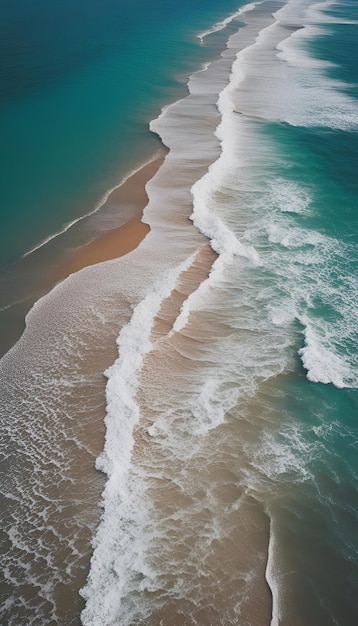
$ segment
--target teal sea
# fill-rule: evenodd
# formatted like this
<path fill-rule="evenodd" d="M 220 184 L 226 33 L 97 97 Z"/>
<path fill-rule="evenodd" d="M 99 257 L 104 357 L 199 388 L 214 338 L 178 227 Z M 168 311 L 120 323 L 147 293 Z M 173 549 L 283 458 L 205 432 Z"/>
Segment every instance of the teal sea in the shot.
<path fill-rule="evenodd" d="M 86 221 L 79 234 L 75 229 L 57 241 L 57 236 L 77 220 L 91 213 L 100 203 L 105 193 L 118 184 L 131 170 L 149 159 L 160 145 L 155 135 L 148 132 L 148 121 L 159 114 L 161 106 L 174 100 L 185 93 L 187 76 L 210 56 L 197 43 L 196 33 L 237 7 L 232 1 L 219 8 L 215 2 L 206 3 L 204 12 L 202 2 L 186 3 L 160 2 L 151 6 L 136 2 L 103 2 L 28 3 L 20 0 L 10 5 L 3 3 L 1 26 L 1 77 L 0 100 L 2 125 L 1 140 L 1 222 L 0 268 L 5 268 L 0 277 L 1 292 L 0 311 L 0 353 L 6 351 L 23 330 L 23 318 L 37 297 L 43 293 L 43 268 L 57 262 L 63 252 L 93 239 L 100 229 L 109 229 L 121 224 L 120 216 L 108 216 L 106 225 Z M 23 268 L 21 257 L 56 236 L 51 244 L 38 259 L 36 255 L 30 258 L 31 269 Z"/>
<path fill-rule="evenodd" d="M 356 0 L 265 0 L 254 3 L 206 0 L 154 0 L 149 4 L 123 0 L 17 3 L 1 7 L 1 113 L 3 124 L 1 191 L 1 339 L 4 355 L 0 362 L 2 557 L 0 620 L 9 625 L 159 626 L 351 626 L 358 621 L 358 313 L 358 6 Z M 138 248 L 122 258 L 82 270 L 45 293 L 43 274 L 74 249 L 131 217 L 130 208 L 100 206 L 106 192 L 160 152 L 163 143 L 170 152 L 147 188 L 148 202 L 143 219 L 152 229 Z M 19 339 L 26 313 L 26 330 Z"/>
<path fill-rule="evenodd" d="M 196 32 L 237 7 L 229 1 L 221 8 L 214 2 L 206 2 L 204 13 L 201 2 L 188 3 L 160 2 L 150 5 L 137 2 L 50 2 L 27 3 L 19 0 L 11 5 L 3 4 L 1 26 L 1 70 L 2 164 L 1 181 L 2 195 L 1 264 L 12 262 L 75 219 L 89 211 L 107 190 L 119 182 L 120 178 L 138 164 L 139 145 L 143 160 L 152 156 L 155 140 L 146 131 L 150 119 L 159 113 L 161 104 L 172 101 L 185 90 L 185 77 L 198 66 L 205 56 L 195 43 Z"/>

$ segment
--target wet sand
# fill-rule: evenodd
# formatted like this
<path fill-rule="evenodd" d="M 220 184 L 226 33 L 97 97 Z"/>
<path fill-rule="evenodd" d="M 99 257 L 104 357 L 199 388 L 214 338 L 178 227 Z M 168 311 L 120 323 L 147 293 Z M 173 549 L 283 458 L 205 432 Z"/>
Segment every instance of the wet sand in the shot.
<path fill-rule="evenodd" d="M 163 148 L 161 156 L 148 163 L 135 172 L 109 194 L 99 211 L 106 210 L 106 205 L 112 206 L 119 216 L 130 215 L 126 222 L 82 246 L 68 246 L 68 236 L 72 236 L 70 232 L 53 240 L 33 253 L 19 260 L 3 275 L 1 284 L 2 294 L 6 294 L 5 307 L 0 310 L 0 358 L 20 339 L 25 327 L 25 317 L 35 302 L 51 290 L 56 284 L 85 267 L 123 256 L 137 247 L 149 231 L 149 226 L 142 222 L 143 211 L 149 201 L 145 188 L 146 184 L 155 174 L 163 162 L 167 150 Z"/>
<path fill-rule="evenodd" d="M 164 161 L 164 157 L 160 157 L 147 164 L 126 179 L 124 183 L 110 193 L 106 201 L 119 207 L 124 206 L 130 206 L 134 208 L 136 215 L 123 225 L 99 237 L 93 241 L 75 251 L 50 274 L 50 283 L 57 282 L 88 266 L 120 257 L 135 249 L 148 233 L 150 229 L 148 225 L 142 222 L 142 215 L 148 199 L 145 187 L 147 183 L 156 173 Z"/>
<path fill-rule="evenodd" d="M 3 550 L 12 573 L 16 571 L 17 581 L 12 590 L 16 607 L 9 607 L 9 616 L 16 610 L 18 620 L 28 624 L 29 615 L 39 615 L 42 623 L 52 623 L 53 609 L 62 623 L 80 624 L 80 613 L 85 604 L 78 591 L 85 584 L 92 552 L 91 540 L 99 523 L 100 509 L 98 505 L 105 482 L 104 475 L 95 469 L 95 460 L 104 448 L 105 424 L 105 380 L 103 373 L 114 361 L 117 355 L 116 339 L 119 328 L 128 323 L 132 310 L 115 292 L 105 291 L 105 302 L 97 301 L 91 290 L 80 294 L 64 282 L 59 296 L 55 289 L 51 301 L 44 299 L 34 320 L 13 352 L 8 354 L 1 389 L 9 415 L 16 416 L 16 430 L 9 426 L 4 435 L 4 446 L 18 456 L 26 441 L 26 453 L 21 458 L 21 481 L 13 471 L 8 471 L 9 490 L 16 495 L 10 503 L 6 500 L 3 528 L 16 529 L 26 540 L 26 546 L 18 562 L 19 548 L 12 553 L 12 542 L 5 537 Z M 162 156 L 142 167 L 109 195 L 106 201 L 119 208 L 131 207 L 135 216 L 118 228 L 73 251 L 72 255 L 54 269 L 49 263 L 47 271 L 47 293 L 60 280 L 86 266 L 124 255 L 135 248 L 149 231 L 149 227 L 141 222 L 142 213 L 148 201 L 145 186 L 163 162 Z M 17 317 L 19 322 L 30 306 L 32 302 L 25 302 Z M 38 589 L 45 584 L 50 590 L 47 598 L 43 598 Z M 8 586 L 0 581 L 0 595 L 8 596 Z M 14 374 L 20 367 L 23 374 L 17 386 Z M 30 403 L 25 391 L 32 385 L 34 392 Z M 6 311 L 10 321 L 14 314 L 12 307 Z M 30 269 L 32 260 L 30 255 L 25 261 Z M 68 292 L 76 297 L 65 300 Z M 98 324 L 98 315 L 106 322 Z M 82 306 L 77 306 L 77 296 Z M 44 248 L 36 254 L 44 254 Z"/>
<path fill-rule="evenodd" d="M 188 592 L 184 598 L 171 597 L 161 608 L 153 603 L 153 613 L 147 618 L 148 625 L 183 626 L 192 618 L 199 624 L 219 622 L 224 614 L 224 623 L 236 623 L 235 607 L 239 596 L 240 614 L 244 622 L 262 626 L 270 622 L 271 596 L 265 578 L 269 529 L 267 519 L 258 503 L 240 493 L 235 477 L 238 471 L 234 429 L 227 425 L 208 439 L 208 448 L 202 453 L 207 462 L 203 465 L 201 456 L 186 463 L 186 471 L 190 477 L 189 483 L 182 482 L 179 491 L 175 489 L 182 468 L 165 448 L 158 450 L 158 442 L 153 443 L 146 429 L 156 418 L 148 391 L 157 390 L 156 396 L 164 395 L 161 406 L 166 405 L 168 389 L 174 398 L 177 376 L 193 380 L 197 364 L 195 354 L 197 340 L 191 342 L 190 337 L 208 337 L 213 328 L 211 318 L 204 327 L 195 313 L 190 315 L 188 335 L 170 334 L 183 302 L 206 279 L 217 256 L 204 237 L 192 264 L 180 276 L 170 296 L 163 301 L 151 332 L 157 348 L 145 358 L 141 374 L 142 385 L 137 397 L 142 416 L 134 434 L 135 445 L 133 458 L 136 465 L 146 471 L 161 461 L 164 474 L 158 482 L 152 480 L 150 495 L 160 516 L 157 522 L 163 533 L 163 555 L 158 557 L 158 566 L 170 581 L 172 562 L 187 563 Z M 73 332 L 69 334 L 64 305 L 60 332 L 47 321 L 44 341 L 38 340 L 34 366 L 28 368 L 40 380 L 36 368 L 52 360 L 47 355 L 55 351 L 61 369 L 51 368 L 52 388 L 58 392 L 48 403 L 39 404 L 34 411 L 37 437 L 40 415 L 44 432 L 51 434 L 47 453 L 37 458 L 38 466 L 47 465 L 50 454 L 67 460 L 59 483 L 57 474 L 45 475 L 36 495 L 36 510 L 41 511 L 47 505 L 47 523 L 30 522 L 28 532 L 35 539 L 34 554 L 44 537 L 49 537 L 48 528 L 56 528 L 60 541 L 42 545 L 44 558 L 51 554 L 53 570 L 58 579 L 52 592 L 57 616 L 66 623 L 80 624 L 80 612 L 85 606 L 79 591 L 85 584 L 92 552 L 91 543 L 100 518 L 98 504 L 105 480 L 104 476 L 95 470 L 95 460 L 104 448 L 105 398 L 105 381 L 102 374 L 114 361 L 117 354 L 115 337 L 130 317 L 131 310 L 124 301 L 121 316 L 117 316 L 118 306 L 103 309 L 107 323 L 99 325 L 91 318 L 91 307 L 85 304 L 86 324 L 75 322 Z M 148 200 L 144 187 L 163 162 L 161 157 L 140 169 L 109 195 L 108 201 L 135 206 L 137 214 L 124 224 L 78 249 L 56 269 L 59 281 L 87 266 L 125 255 L 138 246 L 150 229 L 140 219 Z M 203 530 L 211 527 L 213 518 L 221 526 L 221 538 L 212 542 L 205 558 L 207 569 L 205 576 L 198 574 L 194 585 L 190 587 L 191 573 L 203 548 L 201 539 Z M 29 589 L 25 576 L 18 591 L 19 595 L 25 591 L 37 612 L 39 599 L 36 589 Z M 33 556 L 31 574 L 42 581 L 42 569 Z M 217 510 L 208 508 L 208 493 L 219 505 Z M 71 576 L 62 570 L 65 561 L 71 562 Z M 168 517 L 178 520 L 168 530 L 165 525 Z M 50 616 L 51 606 L 39 607 Z M 173 406 L 180 406 L 181 398 L 177 396 Z M 62 507 L 60 521 L 57 508 L 59 501 Z M 23 527 L 22 515 L 18 514 L 18 524 Z M 246 585 L 246 573 L 250 573 L 250 585 Z M 96 307 L 92 307 L 92 316 L 96 319 Z M 53 503 L 51 511 L 46 503 L 49 499 Z M 72 346 L 69 354 L 66 341 Z M 31 466 L 25 474 L 32 474 Z M 71 549 L 75 536 L 75 550 Z M 48 394 L 44 388 L 42 398 Z"/>
<path fill-rule="evenodd" d="M 74 431 L 61 443 L 69 459 L 71 487 L 61 521 L 61 541 L 57 547 L 58 569 L 62 574 L 62 564 L 67 557 L 72 559 L 75 585 L 57 584 L 54 594 L 57 614 L 66 621 L 71 615 L 75 623 L 79 623 L 79 614 L 83 607 L 83 601 L 77 592 L 85 583 L 91 554 L 90 541 L 99 520 L 97 504 L 103 487 L 104 477 L 94 470 L 94 460 L 103 449 L 105 405 L 104 380 L 101 373 L 114 361 L 116 355 L 115 338 L 118 332 L 118 319 L 102 325 L 102 336 L 92 332 L 89 317 L 85 326 L 81 325 L 82 335 L 74 333 L 80 344 L 74 360 L 72 353 L 66 373 L 69 382 L 75 379 L 84 380 L 85 384 L 75 385 L 72 392 L 61 393 L 51 404 L 58 402 L 58 438 L 69 431 L 68 424 L 73 425 Z M 256 567 L 257 576 L 253 581 L 248 599 L 243 602 L 241 611 L 247 623 L 260 624 L 270 623 L 271 597 L 265 581 L 266 550 L 268 529 L 267 520 L 257 505 L 249 501 L 243 515 L 243 505 L 237 511 L 235 507 L 231 516 L 225 514 L 222 521 L 223 529 L 229 526 L 227 543 L 217 542 L 207 559 L 212 576 L 200 581 L 206 590 L 204 595 L 213 599 L 212 607 L 198 606 L 194 614 L 199 623 L 206 623 L 226 609 L 228 598 L 235 598 L 238 590 L 237 574 L 238 564 L 246 572 Z M 122 256 L 136 248 L 149 231 L 149 227 L 140 220 L 148 200 L 144 185 L 152 178 L 163 162 L 161 158 L 153 161 L 136 172 L 108 196 L 107 201 L 117 205 L 135 206 L 135 216 L 124 224 L 76 250 L 49 276 L 49 283 L 58 282 L 85 267 Z M 174 389 L 173 382 L 164 367 L 166 362 L 175 363 L 174 372 L 194 373 L 190 366 L 191 360 L 179 355 L 186 339 L 175 335 L 169 339 L 169 333 L 184 301 L 206 279 L 217 256 L 204 239 L 191 266 L 181 275 L 173 292 L 163 302 L 154 324 L 151 338 L 159 340 L 161 357 L 160 364 L 152 364 L 158 355 L 158 349 L 145 360 L 143 371 L 147 389 L 156 389 L 158 381 L 165 394 L 167 389 Z M 169 457 L 165 465 L 168 469 L 168 482 L 160 481 L 160 489 L 150 492 L 159 512 L 163 510 L 165 520 L 168 512 L 180 510 L 178 496 L 170 491 L 180 470 Z M 137 398 L 141 407 L 141 421 L 135 434 L 136 445 L 134 455 L 138 465 L 144 459 L 150 468 L 153 454 L 155 460 L 157 452 L 145 436 L 146 417 L 150 416 L 152 408 L 141 390 Z M 197 536 L 200 536 L 201 522 L 210 523 L 205 494 L 209 486 L 214 492 L 218 483 L 217 464 L 208 454 L 212 461 L 205 472 L 194 463 L 190 475 L 197 476 L 195 502 L 199 493 L 204 494 Z M 192 610 L 190 601 L 175 601 L 152 613 L 147 624 L 163 623 L 178 626 L 185 624 Z M 189 562 L 195 542 L 190 534 L 182 538 L 185 516 L 172 531 L 177 535 L 177 557 Z M 63 485 L 51 484 L 51 477 L 48 488 L 54 503 L 63 498 Z M 66 554 L 75 529 L 77 533 L 76 538 L 79 557 Z M 237 486 L 229 484 L 225 497 L 231 503 L 237 496 Z M 57 527 L 58 513 L 55 509 L 47 522 Z M 61 343 L 56 352 L 66 355 L 66 346 Z M 124 311 L 121 326 L 126 322 L 131 312 Z M 77 520 L 85 515 L 88 523 L 78 525 Z M 76 508 L 73 512 L 73 496 L 77 487 Z M 223 446 L 213 445 L 222 457 Z M 50 341 L 45 349 L 52 350 L 54 343 Z M 236 456 L 228 454 L 236 465 Z M 159 565 L 166 571 L 165 561 Z M 45 531 L 39 528 L 39 538 Z M 85 483 L 85 502 L 82 491 Z M 257 553 L 261 560 L 257 567 Z M 73 445 L 78 440 L 82 446 Z M 227 440 L 233 440 L 230 432 Z M 221 485 L 220 494 L 224 498 Z"/>
<path fill-rule="evenodd" d="M 140 217 L 135 217 L 120 227 L 100 237 L 77 251 L 57 269 L 59 279 L 63 279 L 71 274 L 91 265 L 116 258 L 124 255 L 135 249 L 150 230 L 148 225 L 142 222 Z"/>

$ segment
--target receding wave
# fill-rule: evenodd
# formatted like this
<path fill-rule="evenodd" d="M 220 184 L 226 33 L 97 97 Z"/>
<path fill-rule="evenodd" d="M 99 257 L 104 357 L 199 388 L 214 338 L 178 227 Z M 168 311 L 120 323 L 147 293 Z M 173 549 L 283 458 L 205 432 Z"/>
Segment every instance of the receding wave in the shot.
<path fill-rule="evenodd" d="M 328 66 L 312 58 L 305 46 L 322 12 L 308 13 L 306 4 L 291 2 L 279 13 L 277 1 L 247 5 L 199 38 L 229 24 L 237 26 L 221 56 L 189 78 L 189 96 L 165 108 L 149 126 L 170 149 L 159 171 L 146 187 L 149 200 L 143 218 L 152 228 L 139 247 L 124 257 L 81 271 L 56 287 L 30 311 L 24 336 L 1 363 L 9 415 L 3 416 L 6 436 L 15 446 L 22 445 L 22 433 L 28 429 L 34 442 L 45 441 L 45 448 L 23 450 L 27 472 L 35 477 L 41 505 L 38 515 L 20 477 L 14 491 L 26 514 L 15 519 L 5 563 L 9 581 L 16 567 L 42 591 L 23 608 L 39 618 L 50 613 L 55 624 L 63 623 L 61 599 L 71 585 L 71 568 L 80 580 L 85 606 L 80 617 L 86 626 L 189 623 L 198 624 L 277 624 L 287 616 L 285 577 L 291 572 L 282 540 L 279 507 L 287 499 L 288 525 L 302 513 L 299 507 L 310 488 L 320 505 L 326 497 L 319 491 L 331 477 L 330 439 L 333 432 L 345 439 L 349 432 L 337 419 L 328 425 L 320 397 L 317 393 L 313 428 L 308 419 L 311 388 L 329 393 L 356 385 L 354 343 L 357 286 L 350 262 L 354 248 L 318 220 L 323 191 L 318 176 L 301 176 L 307 157 L 296 134 L 297 127 L 352 128 L 354 102 L 326 73 Z M 87 511 L 79 460 L 85 458 L 106 474 L 101 516 Z M 42 570 L 51 548 L 52 535 L 45 530 L 60 513 L 64 521 L 58 536 L 72 565 L 63 572 L 63 551 L 57 554 L 56 567 Z M 107 375 L 106 393 L 105 444 L 101 452 L 98 413 L 89 411 L 89 396 L 98 409 L 104 389 L 95 374 L 102 363 Z M 42 545 L 35 536 L 23 549 L 18 541 L 23 521 L 45 538 Z M 306 110 L 305 98 L 310 90 L 303 68 L 317 81 L 317 101 Z M 92 536 L 93 553 L 86 583 L 83 574 L 88 563 L 78 547 Z M 71 494 L 76 487 L 76 514 L 62 506 L 61 488 Z M 18 430 L 12 427 L 19 397 L 25 408 Z M 48 491 L 42 485 L 46 471 L 56 481 Z M 98 472 L 90 479 L 102 488 Z"/>
<path fill-rule="evenodd" d="M 125 625 L 135 621 L 168 620 L 181 609 L 193 617 L 190 597 L 199 612 L 204 594 L 206 598 L 217 564 L 206 574 L 208 586 L 188 587 L 186 567 L 178 553 L 192 547 L 187 563 L 201 577 L 197 559 L 202 548 L 193 538 L 201 504 L 174 513 L 170 505 L 175 492 L 184 501 L 193 497 L 185 478 L 178 473 L 177 461 L 198 468 L 200 458 L 215 459 L 210 446 L 211 436 L 225 450 L 229 418 L 245 407 L 263 383 L 297 368 L 295 357 L 304 331 L 308 345 L 299 353 L 312 381 L 333 383 L 339 388 L 347 379 L 335 345 L 331 343 L 330 366 L 324 363 L 324 351 L 320 348 L 319 361 L 312 362 L 313 339 L 307 333 L 313 299 L 318 289 L 332 306 L 332 293 L 325 267 L 341 254 L 340 244 L 296 222 L 309 217 L 314 209 L 314 189 L 285 178 L 281 156 L 262 131 L 264 122 L 275 120 L 318 125 L 326 124 L 317 105 L 300 122 L 300 106 L 286 107 L 285 94 L 290 91 L 282 74 L 282 62 L 290 75 L 292 62 L 282 56 L 284 51 L 292 50 L 301 30 L 311 36 L 312 32 L 298 27 L 289 34 L 281 15 L 254 14 L 241 32 L 230 37 L 228 48 L 218 66 L 212 64 L 189 80 L 190 97 L 165 109 L 151 127 L 171 150 L 161 171 L 151 186 L 151 201 L 144 215 L 153 226 L 152 237 L 155 241 L 161 221 L 153 201 L 161 191 L 160 177 L 174 172 L 178 159 L 192 168 L 197 156 L 204 169 L 201 176 L 196 168 L 194 185 L 188 186 L 193 201 L 191 220 L 208 239 L 218 255 L 206 280 L 183 300 L 164 335 L 141 352 L 140 346 L 149 340 L 148 332 L 156 311 L 149 306 L 154 291 L 143 304 L 143 329 L 139 307 L 118 341 L 124 355 L 110 371 L 107 392 L 110 424 L 106 446 L 118 458 L 114 464 L 107 453 L 97 462 L 110 476 L 104 496 L 104 517 L 94 543 L 95 549 L 88 581 L 83 593 L 87 603 L 81 619 L 87 625 L 119 620 Z M 242 511 L 246 497 L 259 489 L 254 477 L 264 462 L 284 476 L 293 473 L 305 481 L 308 475 L 303 461 L 300 466 L 289 445 L 280 445 L 269 431 L 242 479 Z M 312 62 L 320 73 L 322 92 L 331 94 L 325 112 L 335 109 L 344 128 L 353 121 L 353 102 L 322 74 L 322 66 Z M 271 536 L 266 576 L 274 599 L 272 623 L 278 622 L 279 577 L 273 574 L 275 543 Z M 214 85 L 220 86 L 215 97 L 220 117 L 212 115 L 209 129 L 198 121 L 194 104 L 213 106 Z M 248 596 L 261 585 L 251 568 L 241 573 Z M 133 385 L 125 388 L 118 369 L 125 365 L 125 354 L 137 355 L 128 371 Z M 222 623 L 236 623 L 232 612 L 235 601 L 243 613 L 245 609 L 227 584 L 233 605 L 227 606 Z M 288 77 L 293 90 L 304 94 L 306 88 L 299 70 Z M 208 541 L 211 546 L 214 536 L 223 541 L 221 522 L 217 521 L 217 534 L 207 526 Z M 122 418 L 129 409 L 132 417 L 127 420 L 128 435 L 123 434 Z M 308 58 L 303 52 L 296 63 L 301 69 Z M 216 610 L 210 605 L 205 619 L 213 619 Z M 340 306 L 338 297 L 331 315 L 338 317 Z M 171 578 L 173 569 L 182 573 L 180 580 Z M 227 84 L 218 73 L 227 67 Z M 185 140 L 191 130 L 189 157 Z M 170 552 L 170 538 L 179 546 Z M 139 352 L 124 346 L 127 339 Z M 163 291 L 154 306 L 158 307 L 165 295 Z M 171 512 L 157 517 L 162 508 Z"/>
<path fill-rule="evenodd" d="M 285 122 L 294 126 L 315 127 L 323 127 L 346 130 L 357 130 L 358 110 L 357 100 L 349 95 L 348 85 L 329 76 L 330 63 L 314 57 L 309 53 L 308 44 L 318 36 L 323 36 L 327 33 L 316 24 L 319 15 L 324 23 L 323 6 L 319 11 L 318 4 L 313 17 L 306 3 L 288 2 L 285 6 L 274 14 L 275 21 L 259 33 L 254 44 L 241 51 L 233 68 L 233 73 L 237 81 L 241 81 L 242 91 L 236 102 L 236 113 L 268 120 Z M 259 100 L 256 96 L 259 89 L 261 96 Z M 284 63 L 277 63 L 278 58 Z"/>
<path fill-rule="evenodd" d="M 256 2 L 247 4 L 242 7 L 237 11 L 220 22 L 218 22 L 211 27 L 207 30 L 197 35 L 201 42 L 203 42 L 204 38 L 209 35 L 224 29 L 234 20 L 250 11 L 254 9 L 257 5 L 262 4 L 262 0 L 260 2 Z"/>
<path fill-rule="evenodd" d="M 220 328 L 224 320 L 219 313 L 217 328 L 210 321 L 210 307 L 218 313 L 218 302 L 229 294 L 230 273 L 240 267 L 253 270 L 261 263 L 257 251 L 234 231 L 226 213 L 218 213 L 217 193 L 222 190 L 228 157 L 226 139 L 222 141 L 222 126 L 227 126 L 225 105 L 219 104 L 220 117 L 212 108 L 224 86 L 221 99 L 225 99 L 230 70 L 237 49 L 233 42 L 220 60 L 191 77 L 189 84 L 191 95 L 186 99 L 166 108 L 151 127 L 170 149 L 163 166 L 149 186 L 150 201 L 144 215 L 153 229 L 142 246 L 142 251 L 158 238 L 165 223 L 157 208 L 162 189 L 162 181 L 170 174 L 175 182 L 175 171 L 182 172 L 174 191 L 178 211 L 179 185 L 187 200 L 188 214 L 219 255 L 205 281 L 184 299 L 164 335 L 151 343 L 150 331 L 159 305 L 173 290 L 182 291 L 184 266 L 176 265 L 168 283 L 153 291 L 137 307 L 130 323 L 119 336 L 120 359 L 108 372 L 107 400 L 108 406 L 106 448 L 97 465 L 110 475 L 105 491 L 103 520 L 94 541 L 94 550 L 88 582 L 82 592 L 87 602 L 81 619 L 85 625 L 109 623 L 119 619 L 123 625 L 140 620 L 164 620 L 167 624 L 172 610 L 194 616 L 194 609 L 204 611 L 204 599 L 206 620 L 214 620 L 220 604 L 207 603 L 208 589 L 215 585 L 218 563 L 215 549 L 213 554 L 216 564 L 203 581 L 198 558 L 202 548 L 198 523 L 204 502 L 200 498 L 194 507 L 163 516 L 159 522 L 155 510 L 171 506 L 172 497 L 164 498 L 163 489 L 178 489 L 178 497 L 192 499 L 191 488 L 186 476 L 171 478 L 177 464 L 185 459 L 194 468 L 204 454 L 210 433 L 217 432 L 224 423 L 226 413 L 236 406 L 239 398 L 252 397 L 257 380 L 268 378 L 282 369 L 282 360 L 271 356 L 271 339 L 264 339 L 264 327 L 260 329 L 255 347 L 241 340 L 241 355 L 239 359 L 229 337 Z M 233 587 L 234 578 L 230 568 L 226 572 L 228 605 L 219 619 L 235 624 L 235 615 L 248 611 L 249 599 L 264 584 L 264 571 L 245 564 L 244 557 L 240 575 L 246 590 L 241 601 Z M 210 544 L 217 533 L 225 533 L 215 511 L 211 510 L 202 539 Z M 170 538 L 179 532 L 183 533 L 179 544 L 185 553 L 190 548 L 191 555 L 185 564 L 179 553 L 169 557 Z M 180 216 L 176 213 L 171 257 L 177 256 L 184 241 L 179 234 Z M 261 17 L 236 45 L 247 45 L 259 28 L 270 16 Z M 187 567 L 196 569 L 201 583 L 188 589 Z M 249 318 L 244 313 L 243 318 L 226 320 L 245 330 Z M 192 335 L 198 323 L 207 340 L 206 345 Z M 240 507 L 244 524 L 248 499 L 244 488 Z M 182 224 L 186 246 L 196 231 Z M 222 310 L 222 316 L 230 314 L 232 303 L 229 297 Z M 173 586 L 171 579 L 173 568 L 183 574 Z M 216 481 L 210 487 L 203 475 L 203 491 L 216 489 Z M 207 111 L 204 125 L 197 118 L 198 104 L 202 115 Z M 194 261 L 191 255 L 185 262 L 188 268 Z M 287 336 L 279 342 L 286 346 Z M 186 173 L 191 172 L 192 184 Z"/>

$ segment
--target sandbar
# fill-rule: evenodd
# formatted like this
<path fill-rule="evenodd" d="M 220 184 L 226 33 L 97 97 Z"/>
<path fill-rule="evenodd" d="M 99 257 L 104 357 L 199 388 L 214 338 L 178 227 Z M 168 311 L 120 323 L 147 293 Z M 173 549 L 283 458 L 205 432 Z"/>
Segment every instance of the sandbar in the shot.
<path fill-rule="evenodd" d="M 149 226 L 142 222 L 143 211 L 148 202 L 148 198 L 145 187 L 147 182 L 154 176 L 163 162 L 165 157 L 159 157 L 148 163 L 131 175 L 118 187 L 109 194 L 106 202 L 117 205 L 120 212 L 121 206 L 129 206 L 134 208 L 135 216 L 121 226 L 103 234 L 91 242 L 74 251 L 51 272 L 50 282 L 57 282 L 88 266 L 114 259 L 127 254 L 138 246 L 150 230 Z"/>

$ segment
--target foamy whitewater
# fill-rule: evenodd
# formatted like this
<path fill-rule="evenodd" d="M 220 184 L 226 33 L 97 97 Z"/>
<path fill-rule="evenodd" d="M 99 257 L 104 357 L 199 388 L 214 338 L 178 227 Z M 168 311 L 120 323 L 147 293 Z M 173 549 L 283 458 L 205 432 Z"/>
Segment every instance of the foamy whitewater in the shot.
<path fill-rule="evenodd" d="M 173 120 L 178 121 L 183 110 L 190 116 L 193 104 L 209 83 L 214 98 L 219 65 L 221 82 L 223 63 L 236 54 L 228 84 L 220 92 L 217 104 L 221 120 L 214 133 L 220 142 L 220 156 L 192 187 L 194 225 L 208 238 L 218 256 L 207 279 L 184 302 L 168 336 L 149 338 L 154 316 L 144 316 L 137 307 L 130 324 L 119 337 L 119 352 L 124 355 L 109 372 L 106 454 L 100 464 L 110 476 L 104 494 L 104 517 L 97 535 L 89 580 L 83 592 L 87 602 L 82 618 L 84 624 L 183 623 L 255 623 L 245 603 L 259 584 L 249 568 L 246 572 L 238 557 L 238 568 L 230 574 L 245 581 L 244 594 L 223 585 L 221 593 L 229 601 L 217 611 L 209 605 L 216 575 L 208 569 L 203 583 L 201 558 L 209 551 L 216 552 L 212 543 L 229 541 L 212 485 L 202 478 L 197 479 L 205 493 L 205 501 L 173 511 L 161 492 L 173 499 L 176 488 L 184 498 L 193 498 L 195 491 L 184 471 L 188 464 L 199 469 L 204 458 L 207 465 L 215 459 L 212 440 L 225 451 L 227 433 L 220 432 L 226 416 L 236 409 L 241 414 L 261 385 L 280 373 L 292 371 L 298 331 L 303 333 L 304 346 L 298 350 L 309 380 L 345 387 L 357 385 L 354 356 L 342 358 L 339 350 L 354 326 L 354 292 L 344 304 L 348 292 L 332 287 L 327 271 L 334 257 L 351 254 L 336 240 L 296 225 L 293 214 L 308 215 L 314 202 L 314 190 L 283 178 L 281 158 L 263 132 L 259 121 L 280 121 L 295 125 L 357 129 L 357 102 L 337 89 L 342 86 L 318 75 L 325 64 L 310 58 L 303 43 L 317 32 L 310 24 L 297 30 L 309 18 L 308 3 L 290 2 L 272 18 L 250 6 L 233 17 L 243 16 L 248 25 L 230 38 L 223 60 L 193 77 L 189 85 L 191 97 L 167 109 L 152 127 L 171 149 L 170 158 L 194 161 L 207 147 L 203 136 L 187 144 L 173 133 Z M 339 313 L 343 310 L 345 320 L 332 330 L 331 319 L 324 325 L 309 314 L 317 293 Z M 273 598 L 272 624 L 281 623 L 280 596 L 272 538 L 266 574 Z M 152 381 L 153 358 L 162 361 L 168 353 L 183 373 L 174 377 L 161 371 L 164 390 Z M 279 463 L 285 473 L 288 464 L 307 477 L 305 466 L 297 467 L 297 459 L 286 460 L 286 451 Z M 137 361 L 135 373 L 125 365 L 126 354 L 136 355 L 139 349 L 143 358 Z M 202 525 L 196 521 L 202 506 L 210 508 L 210 523 Z M 127 442 L 123 420 L 136 428 L 134 438 Z M 251 477 L 239 481 L 246 495 L 252 490 Z M 188 564 L 177 553 L 178 542 L 184 552 L 191 546 Z M 152 225 L 153 192 L 144 218 Z M 122 387 L 128 371 L 132 387 Z M 175 484 L 174 490 L 156 484 L 162 482 Z M 128 348 L 127 332 L 134 343 L 136 348 Z M 139 306 L 149 312 L 151 308 L 144 300 Z M 191 346 L 194 337 L 206 345 Z M 184 386 L 180 395 L 176 390 L 177 384 Z M 191 364 L 182 364 L 183 355 Z M 198 144 L 201 152 L 192 154 Z"/>
<path fill-rule="evenodd" d="M 98 449 L 71 413 L 65 415 L 74 432 L 61 430 L 60 416 L 78 387 L 91 388 L 81 368 L 90 359 L 88 340 L 99 346 L 107 327 L 118 328 L 118 357 L 107 370 L 105 444 L 95 463 L 106 475 L 101 517 L 82 520 L 94 549 L 87 578 L 80 592 L 85 602 L 80 621 L 84 626 L 187 625 L 294 626 L 352 625 L 358 616 L 355 596 L 358 555 L 355 535 L 358 470 L 355 459 L 357 363 L 356 350 L 358 282 L 355 270 L 356 248 L 353 240 L 331 227 L 339 183 L 325 174 L 330 155 L 313 151 L 331 137 L 354 136 L 358 129 L 358 101 L 345 82 L 330 75 L 334 63 L 313 54 L 315 38 L 328 36 L 324 25 L 354 26 L 355 20 L 327 14 L 337 2 L 314 4 L 306 0 L 252 2 L 199 36 L 201 43 L 230 27 L 231 34 L 219 59 L 206 65 L 189 78 L 189 96 L 165 108 L 150 127 L 170 150 L 160 170 L 147 186 L 149 201 L 143 216 L 152 229 L 138 248 L 125 257 L 84 270 L 59 285 L 30 311 L 24 336 L 1 363 L 9 407 L 18 400 L 10 382 L 23 363 L 22 389 L 46 388 L 46 365 L 54 349 L 62 362 L 76 354 L 77 379 L 68 365 L 53 374 L 58 394 L 52 402 L 26 391 L 26 401 L 34 417 L 25 419 L 23 428 L 36 430 L 39 441 L 47 434 L 43 453 L 61 469 L 74 463 L 70 456 L 61 460 L 61 436 L 94 457 Z M 51 624 L 77 623 L 60 614 L 58 584 L 71 585 L 56 563 L 46 578 L 32 572 L 30 561 L 17 552 L 18 568 L 30 571 L 43 602 L 21 596 L 22 607 L 28 602 L 26 624 L 49 623 L 36 621 L 52 605 Z M 22 518 L 14 520 L 11 542 L 20 544 Z M 52 558 L 39 534 L 37 560 Z M 13 551 L 9 550 L 6 565 L 9 580 L 16 582 L 11 566 Z M 67 566 L 69 572 L 77 548 L 74 534 Z M 71 472 L 63 471 L 63 487 L 70 490 Z M 14 613 L 8 624 L 22 624 Z M 43 427 L 38 425 L 38 414 L 46 416 Z M 68 515 L 68 536 L 74 520 Z M 50 532 L 57 532 L 51 517 Z"/>

